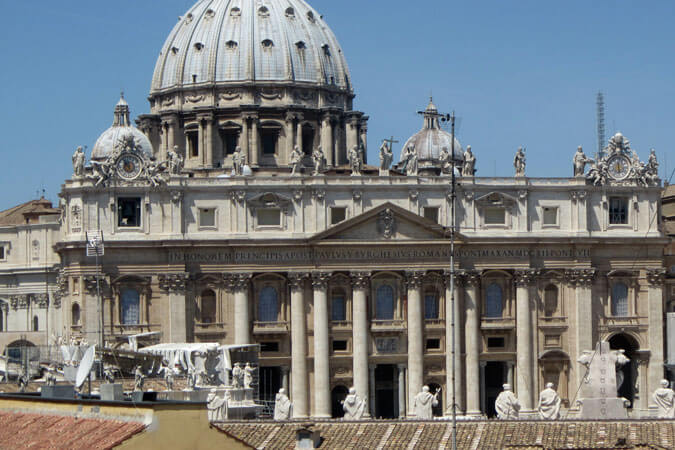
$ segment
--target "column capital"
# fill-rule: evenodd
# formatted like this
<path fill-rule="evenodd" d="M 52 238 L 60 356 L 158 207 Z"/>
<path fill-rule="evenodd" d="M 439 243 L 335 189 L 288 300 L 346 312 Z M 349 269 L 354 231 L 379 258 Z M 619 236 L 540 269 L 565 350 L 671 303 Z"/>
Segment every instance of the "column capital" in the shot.
<path fill-rule="evenodd" d="M 517 286 L 529 286 L 535 283 L 536 280 L 540 273 L 540 270 L 536 269 L 526 269 L 524 270 L 516 270 L 514 274 L 514 279 Z"/>
<path fill-rule="evenodd" d="M 331 273 L 327 272 L 311 272 L 312 285 L 314 289 L 323 290 L 327 290 L 328 285 L 328 281 L 329 281 L 331 277 Z"/>
<path fill-rule="evenodd" d="M 597 273 L 596 269 L 569 269 L 565 271 L 565 281 L 571 286 L 586 286 L 586 287 L 591 285 Z"/>
<path fill-rule="evenodd" d="M 252 277 L 252 273 L 231 273 L 229 274 L 224 274 L 223 277 L 225 281 L 227 288 L 232 291 L 242 291 L 248 289 L 249 283 Z"/>
<path fill-rule="evenodd" d="M 464 273 L 463 278 L 466 285 L 470 287 L 475 287 L 479 285 L 480 285 L 481 280 L 481 276 L 480 272 L 473 270 L 466 270 Z"/>
<path fill-rule="evenodd" d="M 370 271 L 353 271 L 355 272 L 350 272 L 351 282 L 354 289 L 367 289 L 369 285 L 371 273 Z"/>
<path fill-rule="evenodd" d="M 647 269 L 646 274 L 647 280 L 650 286 L 655 287 L 661 286 L 664 284 L 666 271 L 664 268 L 658 268 L 654 269 Z"/>
<path fill-rule="evenodd" d="M 305 285 L 305 280 L 309 279 L 309 273 L 305 272 L 289 272 L 287 276 L 289 281 L 290 286 L 292 291 L 299 291 L 303 289 Z"/>
<path fill-rule="evenodd" d="M 423 279 L 427 271 L 419 270 L 410 270 L 405 272 L 407 289 L 411 289 L 420 288 L 422 284 Z"/>
<path fill-rule="evenodd" d="M 181 293 L 186 291 L 187 284 L 189 277 L 189 273 L 177 273 L 173 274 L 167 274 L 159 275 L 158 278 L 159 287 L 162 292 L 169 293 Z"/>
<path fill-rule="evenodd" d="M 456 287 L 460 287 L 464 285 L 466 280 L 467 275 L 467 271 L 460 269 L 456 269 L 454 272 L 454 282 Z M 447 287 L 449 286 L 451 281 L 451 270 L 446 268 L 443 272 L 443 277 Z"/>

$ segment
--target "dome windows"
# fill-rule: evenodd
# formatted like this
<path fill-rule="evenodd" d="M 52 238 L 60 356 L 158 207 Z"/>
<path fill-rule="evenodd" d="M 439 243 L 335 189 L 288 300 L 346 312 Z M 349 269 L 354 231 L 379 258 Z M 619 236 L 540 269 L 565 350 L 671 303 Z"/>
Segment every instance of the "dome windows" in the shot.
<path fill-rule="evenodd" d="M 178 54 L 179 50 L 178 48 L 174 46 L 174 47 L 171 48 L 171 53 L 174 55 Z"/>
<path fill-rule="evenodd" d="M 323 46 L 322 44 L 322 50 L 323 48 L 324 55 L 330 57 L 331 55 L 331 53 L 330 48 L 328 44 L 324 44 Z"/>
<path fill-rule="evenodd" d="M 291 7 L 290 7 L 285 10 L 285 15 L 290 19 L 294 19 L 295 17 L 295 12 L 293 8 Z"/>
<path fill-rule="evenodd" d="M 204 44 L 199 42 L 198 42 L 194 44 L 194 48 L 199 52 L 200 51 L 204 48 Z"/>
<path fill-rule="evenodd" d="M 273 41 L 269 39 L 264 39 L 261 44 L 264 49 L 271 49 L 275 46 L 274 45 Z"/>
<path fill-rule="evenodd" d="M 270 14 L 269 9 L 265 6 L 261 6 L 258 10 L 258 15 L 262 18 L 266 18 L 270 16 Z"/>
<path fill-rule="evenodd" d="M 208 9 L 205 14 L 205 17 L 208 19 L 212 19 L 215 15 L 215 11 L 212 9 Z"/>
<path fill-rule="evenodd" d="M 240 8 L 236 7 L 232 7 L 230 11 L 230 16 L 233 17 L 239 17 L 241 16 L 241 12 Z"/>
<path fill-rule="evenodd" d="M 238 44 L 236 41 L 230 40 L 228 41 L 227 41 L 225 45 L 228 50 L 236 50 L 238 46 Z"/>
<path fill-rule="evenodd" d="M 193 16 L 191 13 L 186 16 L 185 21 L 186 24 L 190 24 L 193 20 Z"/>
<path fill-rule="evenodd" d="M 306 48 L 306 46 L 305 42 L 301 41 L 299 41 L 295 43 L 296 48 L 300 51 L 304 51 Z"/>
<path fill-rule="evenodd" d="M 307 17 L 310 22 L 314 23 L 315 21 L 315 17 L 313 13 L 311 11 L 307 13 Z"/>

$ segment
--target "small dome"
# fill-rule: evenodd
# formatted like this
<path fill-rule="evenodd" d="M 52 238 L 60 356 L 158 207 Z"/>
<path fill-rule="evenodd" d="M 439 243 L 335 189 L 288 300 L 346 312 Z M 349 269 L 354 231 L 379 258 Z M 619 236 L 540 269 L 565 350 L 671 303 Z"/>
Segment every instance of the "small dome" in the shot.
<path fill-rule="evenodd" d="M 346 61 L 336 37 L 318 13 L 302 0 L 200 0 L 181 18 L 166 40 L 156 64 L 151 90 L 151 95 L 168 89 L 205 84 L 228 84 L 254 81 L 271 82 L 292 82 L 331 87 L 351 93 L 350 77 Z"/>
<path fill-rule="evenodd" d="M 450 153 L 452 146 L 452 138 L 451 134 L 441 129 L 438 111 L 431 98 L 428 105 L 423 113 L 424 119 L 424 124 L 422 129 L 407 140 L 404 145 L 400 160 L 404 160 L 405 151 L 410 145 L 414 145 L 420 166 L 425 167 L 432 166 L 438 163 L 441 150 L 445 146 Z M 459 141 L 455 137 L 454 144 L 454 160 L 460 164 L 463 160 L 463 150 Z"/>
<path fill-rule="evenodd" d="M 126 139 L 133 138 L 136 148 L 149 158 L 153 158 L 153 151 L 152 146 L 147 136 L 130 123 L 129 106 L 122 94 L 120 99 L 115 108 L 113 125 L 101 134 L 97 140 L 93 148 L 91 158 L 93 160 L 104 160 L 110 157 L 114 152 L 116 146 L 122 144 Z"/>

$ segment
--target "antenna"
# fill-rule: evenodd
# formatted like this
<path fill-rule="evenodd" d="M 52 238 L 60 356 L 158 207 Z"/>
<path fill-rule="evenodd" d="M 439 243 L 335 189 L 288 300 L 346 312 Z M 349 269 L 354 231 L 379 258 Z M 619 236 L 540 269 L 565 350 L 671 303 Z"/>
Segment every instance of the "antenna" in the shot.
<path fill-rule="evenodd" d="M 598 92 L 597 97 L 596 105 L 597 121 L 597 131 L 598 145 L 596 155 L 596 161 L 600 159 L 604 156 L 604 151 L 603 151 L 606 139 L 605 134 L 605 109 L 604 96 L 602 92 Z"/>

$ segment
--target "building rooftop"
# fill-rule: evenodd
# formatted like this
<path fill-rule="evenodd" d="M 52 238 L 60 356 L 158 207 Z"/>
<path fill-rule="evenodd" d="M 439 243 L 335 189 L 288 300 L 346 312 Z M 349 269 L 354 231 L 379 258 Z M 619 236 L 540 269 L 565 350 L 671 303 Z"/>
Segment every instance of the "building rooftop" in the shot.
<path fill-rule="evenodd" d="M 0 226 L 6 226 L 39 223 L 39 217 L 47 215 L 58 215 L 61 213 L 60 209 L 52 207 L 52 203 L 43 197 L 37 200 L 33 200 L 8 209 L 0 212 Z"/>

